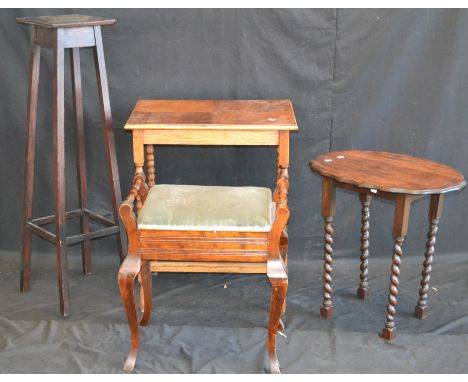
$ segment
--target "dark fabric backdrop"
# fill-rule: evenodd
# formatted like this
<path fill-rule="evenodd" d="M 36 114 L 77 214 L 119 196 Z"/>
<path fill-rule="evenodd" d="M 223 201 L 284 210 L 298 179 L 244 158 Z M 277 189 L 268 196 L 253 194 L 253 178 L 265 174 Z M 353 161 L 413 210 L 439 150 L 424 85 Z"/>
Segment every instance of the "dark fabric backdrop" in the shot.
<path fill-rule="evenodd" d="M 123 126 L 137 99 L 218 99 L 290 98 L 294 106 L 300 131 L 291 135 L 290 206 L 292 213 L 290 223 L 291 261 L 321 258 L 323 225 L 320 213 L 320 178 L 308 169 L 308 160 L 328 150 L 355 149 L 385 150 L 421 156 L 453 166 L 466 174 L 468 169 L 468 128 L 466 124 L 468 97 L 468 10 L 194 10 L 42 9 L 38 10 L 2 10 L 0 16 L 0 131 L 0 193 L 2 197 L 0 213 L 0 249 L 19 254 L 24 140 L 24 124 L 26 107 L 29 28 L 15 24 L 15 17 L 75 13 L 116 17 L 117 24 L 103 28 L 103 34 L 122 191 L 127 194 L 133 172 L 131 134 L 123 132 Z M 163 147 L 156 151 L 157 183 L 170 183 L 274 186 L 275 151 L 268 148 L 185 148 Z M 86 138 L 91 207 L 101 212 L 109 209 L 110 201 L 102 147 L 92 52 L 82 49 L 82 63 Z M 44 49 L 41 61 L 34 213 L 37 217 L 53 213 L 53 202 L 51 53 Z M 437 253 L 466 252 L 468 191 L 448 196 L 437 245 Z M 356 195 L 338 192 L 336 224 L 336 248 L 338 255 L 358 255 L 360 206 Z M 391 256 L 392 204 L 376 201 L 371 207 L 371 256 Z M 66 82 L 67 208 L 72 210 L 77 204 L 77 188 L 71 116 L 70 78 L 67 72 Z M 423 256 L 428 204 L 426 199 L 414 205 L 408 239 L 405 244 L 406 254 Z M 94 256 L 102 253 L 109 256 L 116 251 L 115 239 L 107 238 L 93 242 Z M 36 239 L 33 252 L 46 252 L 54 256 L 53 247 Z M 77 256 L 79 247 L 75 246 L 69 253 Z M 79 228 L 72 224 L 70 230 Z"/>
<path fill-rule="evenodd" d="M 429 293 L 430 316 L 423 322 L 412 317 L 419 286 L 427 223 L 428 200 L 415 203 L 403 261 L 397 319 L 397 338 L 390 343 L 381 340 L 376 333 L 384 324 L 391 252 L 392 204 L 375 200 L 371 208 L 370 298 L 364 302 L 355 299 L 359 268 L 360 205 L 356 195 L 339 191 L 336 221 L 336 261 L 333 276 L 336 317 L 329 321 L 320 320 L 323 221 L 320 215 L 320 178 L 309 170 L 308 161 L 323 151 L 347 149 L 376 149 L 412 154 L 436 160 L 468 173 L 466 110 L 468 103 L 468 11 L 447 10 L 152 10 L 40 9 L 0 11 L 0 311 L 0 372 L 119 372 L 131 341 L 115 278 L 118 267 L 115 237 L 92 241 L 94 273 L 90 278 L 81 275 L 80 245 L 69 247 L 69 268 L 72 314 L 66 321 L 58 317 L 54 246 L 34 238 L 32 291 L 19 295 L 19 261 L 29 28 L 15 24 L 15 17 L 71 13 L 116 17 L 118 23 L 103 30 L 122 191 L 127 194 L 133 172 L 131 136 L 122 129 L 138 98 L 183 99 L 213 99 L 291 98 L 301 130 L 291 135 L 290 202 L 291 207 L 288 305 L 285 320 L 287 338 L 278 335 L 278 351 L 283 373 L 467 372 L 468 315 L 466 247 L 468 190 L 449 196 L 441 223 Z M 153 318 L 150 326 L 141 331 L 141 345 L 135 372 L 262 372 L 266 349 L 266 327 L 271 289 L 263 276 L 188 274 L 161 274 L 154 278 Z M 185 148 L 163 147 L 157 149 L 157 183 L 275 186 L 275 152 L 269 148 Z M 90 50 L 82 49 L 82 63 L 90 206 L 101 213 L 111 208 L 104 161 L 93 60 Z M 34 212 L 37 217 L 53 213 L 51 52 L 44 50 L 41 68 Z M 77 207 L 77 187 L 71 115 L 70 75 L 67 70 L 66 106 L 67 208 Z M 74 221 L 69 230 L 75 233 L 79 228 Z"/>

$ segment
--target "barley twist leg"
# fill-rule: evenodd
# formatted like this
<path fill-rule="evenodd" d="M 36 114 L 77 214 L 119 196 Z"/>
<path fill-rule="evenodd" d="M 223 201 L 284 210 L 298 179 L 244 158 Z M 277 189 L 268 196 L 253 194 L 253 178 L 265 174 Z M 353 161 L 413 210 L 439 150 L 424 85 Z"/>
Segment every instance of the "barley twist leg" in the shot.
<path fill-rule="evenodd" d="M 420 319 L 423 319 L 427 317 L 427 301 L 430 277 L 432 269 L 433 256 L 435 248 L 437 229 L 438 219 L 430 219 L 430 226 L 429 231 L 427 236 L 428 238 L 426 245 L 425 260 L 423 263 L 422 279 L 420 284 L 421 286 L 419 292 L 419 299 L 415 308 L 415 316 Z"/>
<path fill-rule="evenodd" d="M 332 297 L 332 278 L 331 274 L 333 270 L 332 268 L 333 260 L 333 247 L 332 249 L 333 241 L 333 229 L 332 227 L 333 217 L 325 217 L 324 238 L 325 243 L 324 248 L 324 269 L 323 280 L 324 284 L 323 289 L 323 303 L 320 312 L 321 317 L 324 319 L 328 319 L 332 318 L 334 309 L 333 310 Z"/>
<path fill-rule="evenodd" d="M 369 246 L 369 216 L 370 196 L 366 195 L 361 195 L 361 203 L 362 207 L 361 212 L 361 245 L 360 249 L 361 253 L 360 260 L 361 261 L 360 268 L 360 283 L 358 288 L 357 293 L 358 298 L 362 299 L 366 299 L 368 295 L 368 268 Z"/>
<path fill-rule="evenodd" d="M 403 256 L 402 245 L 405 238 L 401 236 L 395 237 L 394 248 L 394 252 L 392 262 L 390 282 L 387 311 L 387 316 L 385 326 L 382 332 L 382 337 L 385 339 L 390 340 L 394 338 L 395 320 L 398 291 L 400 271 L 401 259 L 402 254 Z"/>

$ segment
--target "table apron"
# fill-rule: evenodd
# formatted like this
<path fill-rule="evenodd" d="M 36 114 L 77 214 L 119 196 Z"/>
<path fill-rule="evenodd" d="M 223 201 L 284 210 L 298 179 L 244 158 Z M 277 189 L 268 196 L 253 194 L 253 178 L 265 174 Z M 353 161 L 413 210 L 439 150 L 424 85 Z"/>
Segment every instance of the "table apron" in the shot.
<path fill-rule="evenodd" d="M 354 192 L 362 194 L 367 194 L 372 196 L 372 197 L 395 201 L 400 195 L 408 195 L 412 201 L 416 201 L 428 195 L 424 194 L 408 194 L 394 193 L 366 188 L 363 188 L 349 184 L 340 182 L 332 179 L 334 185 L 339 188 L 345 189 Z"/>
<path fill-rule="evenodd" d="M 240 145 L 244 146 L 261 145 L 277 146 L 279 143 L 279 131 L 275 130 L 210 130 L 196 129 L 187 131 L 175 129 L 171 130 L 165 129 L 152 129 L 150 130 L 142 130 L 144 144 L 182 145 Z"/>

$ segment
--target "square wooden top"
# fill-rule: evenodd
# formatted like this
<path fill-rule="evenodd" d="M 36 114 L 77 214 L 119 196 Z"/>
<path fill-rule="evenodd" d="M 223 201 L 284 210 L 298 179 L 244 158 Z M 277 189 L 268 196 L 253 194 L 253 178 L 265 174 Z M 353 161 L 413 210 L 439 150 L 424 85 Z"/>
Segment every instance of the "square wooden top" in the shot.
<path fill-rule="evenodd" d="M 21 24 L 28 24 L 35 25 L 47 28 L 66 28 L 83 27 L 103 25 L 111 25 L 115 23 L 115 19 L 75 14 L 70 14 L 68 15 L 40 16 L 41 17 L 21 17 L 16 19 L 17 22 Z"/>
<path fill-rule="evenodd" d="M 126 130 L 143 129 L 194 129 L 199 130 L 208 129 L 231 130 L 294 130 L 298 129 L 292 105 L 290 100 L 139 100 L 136 105 L 125 127 Z"/>

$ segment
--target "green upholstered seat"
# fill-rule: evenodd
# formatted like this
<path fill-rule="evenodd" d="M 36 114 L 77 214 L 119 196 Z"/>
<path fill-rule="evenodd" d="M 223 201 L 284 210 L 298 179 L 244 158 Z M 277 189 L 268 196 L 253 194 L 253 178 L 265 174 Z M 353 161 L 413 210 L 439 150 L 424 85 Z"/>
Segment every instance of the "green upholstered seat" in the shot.
<path fill-rule="evenodd" d="M 271 230 L 272 220 L 272 194 L 270 189 L 259 187 L 232 187 L 159 184 L 152 187 L 149 192 L 138 218 L 138 229 L 171 230 L 229 231 L 260 232 L 267 232 Z"/>

